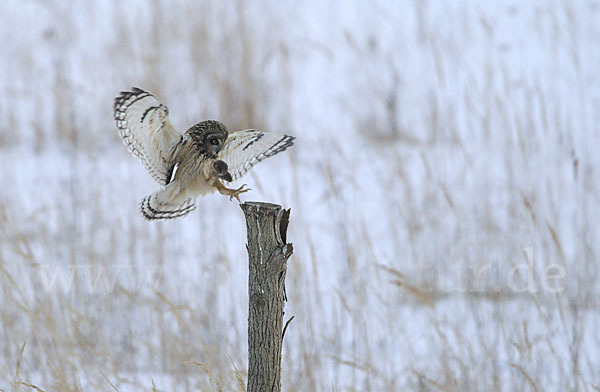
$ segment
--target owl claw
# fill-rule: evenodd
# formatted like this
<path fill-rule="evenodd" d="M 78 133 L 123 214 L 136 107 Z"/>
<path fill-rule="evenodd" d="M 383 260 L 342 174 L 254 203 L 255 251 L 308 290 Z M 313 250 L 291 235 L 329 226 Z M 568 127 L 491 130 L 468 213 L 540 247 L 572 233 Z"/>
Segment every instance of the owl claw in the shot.
<path fill-rule="evenodd" d="M 247 187 L 247 184 L 243 184 L 242 186 L 234 190 L 230 190 L 233 192 L 230 195 L 230 200 L 234 199 L 233 198 L 237 199 L 238 202 L 242 202 L 241 201 L 239 197 L 239 194 L 247 192 L 252 189 L 243 187 Z"/>
<path fill-rule="evenodd" d="M 247 185 L 245 184 L 240 187 L 236 189 L 233 189 L 225 187 L 220 181 L 217 181 L 215 185 L 216 189 L 222 194 L 230 197 L 230 201 L 234 198 L 240 202 L 239 194 L 247 192 L 251 189 L 247 188 L 246 189 Z"/>

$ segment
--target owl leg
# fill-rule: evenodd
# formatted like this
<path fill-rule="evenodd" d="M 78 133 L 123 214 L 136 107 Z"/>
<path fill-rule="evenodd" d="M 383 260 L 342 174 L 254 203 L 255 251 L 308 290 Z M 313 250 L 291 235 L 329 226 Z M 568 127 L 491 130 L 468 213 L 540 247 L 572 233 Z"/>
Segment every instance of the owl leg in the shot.
<path fill-rule="evenodd" d="M 230 197 L 230 200 L 235 197 L 240 203 L 239 194 L 247 192 L 251 189 L 245 188 L 247 184 L 245 184 L 240 187 L 236 189 L 232 189 L 228 188 L 219 181 L 216 181 L 215 186 L 218 191 L 222 194 Z"/>

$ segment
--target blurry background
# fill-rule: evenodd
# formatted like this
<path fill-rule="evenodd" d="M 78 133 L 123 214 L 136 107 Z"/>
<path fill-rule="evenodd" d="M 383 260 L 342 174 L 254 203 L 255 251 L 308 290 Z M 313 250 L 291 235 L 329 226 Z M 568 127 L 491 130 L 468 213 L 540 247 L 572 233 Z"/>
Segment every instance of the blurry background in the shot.
<path fill-rule="evenodd" d="M 292 210 L 289 238 L 296 248 L 288 266 L 286 318 L 296 315 L 284 338 L 282 387 L 291 391 L 433 391 L 598 390 L 600 386 L 600 314 L 598 310 L 599 205 L 600 69 L 600 5 L 598 0 L 525 1 L 276 1 L 4 1 L 0 11 L 0 315 L 0 390 L 33 390 L 21 381 L 48 391 L 242 390 L 246 375 L 247 265 L 244 218 L 237 204 L 218 194 L 198 199 L 198 209 L 185 218 L 159 223 L 146 223 L 138 212 L 138 201 L 158 187 L 121 143 L 112 118 L 113 97 L 134 85 L 152 92 L 169 108 L 174 126 L 182 131 L 202 119 L 220 119 L 232 130 L 251 127 L 297 136 L 294 148 L 260 164 L 242 181 L 253 189 L 244 199 L 276 202 Z"/>

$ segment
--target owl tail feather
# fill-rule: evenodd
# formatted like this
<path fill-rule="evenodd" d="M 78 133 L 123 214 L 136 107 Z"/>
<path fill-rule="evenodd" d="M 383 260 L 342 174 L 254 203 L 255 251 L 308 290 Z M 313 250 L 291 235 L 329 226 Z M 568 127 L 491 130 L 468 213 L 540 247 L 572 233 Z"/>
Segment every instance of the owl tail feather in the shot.
<path fill-rule="evenodd" d="M 183 202 L 177 203 L 169 202 L 168 198 L 165 198 L 165 190 L 160 190 L 144 198 L 140 203 L 140 211 L 146 220 L 150 220 L 173 219 L 187 214 L 196 208 L 193 198 L 186 198 Z"/>

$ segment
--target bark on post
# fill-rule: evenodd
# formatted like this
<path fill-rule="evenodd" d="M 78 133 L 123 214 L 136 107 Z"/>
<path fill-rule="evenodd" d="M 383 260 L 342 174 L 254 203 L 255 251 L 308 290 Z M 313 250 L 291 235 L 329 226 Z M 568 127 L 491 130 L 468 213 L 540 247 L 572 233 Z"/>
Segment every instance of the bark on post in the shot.
<path fill-rule="evenodd" d="M 249 288 L 248 359 L 248 377 L 247 392 L 272 391 L 278 392 L 282 389 L 280 376 L 281 364 L 283 311 L 285 296 L 285 279 L 288 259 L 293 251 L 292 244 L 286 244 L 286 235 L 290 210 L 283 210 L 280 205 L 258 202 L 245 202 L 241 207 L 245 215 L 247 230 L 249 262 Z"/>

